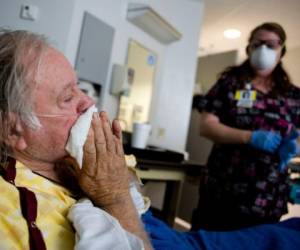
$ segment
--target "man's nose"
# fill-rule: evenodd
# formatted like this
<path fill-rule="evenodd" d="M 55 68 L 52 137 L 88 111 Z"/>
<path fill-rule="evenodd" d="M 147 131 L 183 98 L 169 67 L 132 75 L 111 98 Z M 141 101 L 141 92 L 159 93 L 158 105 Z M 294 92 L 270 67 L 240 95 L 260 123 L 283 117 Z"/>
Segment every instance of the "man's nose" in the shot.
<path fill-rule="evenodd" d="M 81 92 L 80 95 L 81 95 L 79 105 L 78 103 L 77 111 L 79 114 L 83 113 L 90 107 L 95 104 L 95 101 L 90 97 L 81 91 L 79 92 Z"/>

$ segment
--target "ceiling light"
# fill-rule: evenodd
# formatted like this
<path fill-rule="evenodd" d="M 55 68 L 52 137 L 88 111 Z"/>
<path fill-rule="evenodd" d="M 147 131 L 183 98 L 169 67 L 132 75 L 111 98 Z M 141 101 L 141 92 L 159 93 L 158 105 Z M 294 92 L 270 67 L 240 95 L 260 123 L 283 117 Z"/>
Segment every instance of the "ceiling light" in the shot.
<path fill-rule="evenodd" d="M 240 37 L 241 36 L 241 32 L 237 29 L 228 29 L 223 32 L 223 33 L 226 38 L 231 39 L 236 39 Z"/>

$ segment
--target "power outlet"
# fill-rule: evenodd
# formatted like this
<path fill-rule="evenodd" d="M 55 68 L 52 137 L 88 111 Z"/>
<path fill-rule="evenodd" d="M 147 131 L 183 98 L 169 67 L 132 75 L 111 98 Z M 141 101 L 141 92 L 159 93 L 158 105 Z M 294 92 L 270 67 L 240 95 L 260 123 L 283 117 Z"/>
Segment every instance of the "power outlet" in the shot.
<path fill-rule="evenodd" d="M 157 138 L 163 138 L 164 137 L 166 132 L 165 129 L 166 128 L 159 127 L 157 130 Z"/>
<path fill-rule="evenodd" d="M 22 19 L 34 21 L 38 18 L 39 12 L 39 8 L 37 6 L 31 5 L 22 5 L 21 10 L 20 16 Z"/>

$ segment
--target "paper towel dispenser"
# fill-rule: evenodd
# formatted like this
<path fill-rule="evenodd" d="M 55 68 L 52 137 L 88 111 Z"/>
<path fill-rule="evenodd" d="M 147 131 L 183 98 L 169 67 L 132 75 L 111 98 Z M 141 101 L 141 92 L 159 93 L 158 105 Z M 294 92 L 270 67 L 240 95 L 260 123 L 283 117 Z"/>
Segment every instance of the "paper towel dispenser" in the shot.
<path fill-rule="evenodd" d="M 111 86 L 110 93 L 114 95 L 118 95 L 123 94 L 121 95 L 129 96 L 131 86 L 132 86 L 134 79 L 134 69 L 127 66 L 126 65 L 114 64 L 112 69 Z"/>

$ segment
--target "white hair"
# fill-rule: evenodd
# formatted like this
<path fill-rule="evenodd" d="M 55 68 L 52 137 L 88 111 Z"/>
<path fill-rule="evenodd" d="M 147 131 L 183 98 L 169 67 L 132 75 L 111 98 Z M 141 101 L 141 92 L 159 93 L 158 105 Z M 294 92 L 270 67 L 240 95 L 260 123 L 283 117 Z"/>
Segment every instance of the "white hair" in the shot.
<path fill-rule="evenodd" d="M 0 128 L 1 132 L 0 145 L 0 160 L 2 161 L 6 159 L 9 149 L 5 142 L 8 136 L 9 123 L 11 122 L 9 118 L 11 114 L 17 115 L 17 119 L 22 119 L 20 120 L 33 129 L 37 129 L 40 125 L 39 121 L 33 111 L 32 94 L 32 87 L 28 86 L 34 86 L 35 82 L 35 76 L 38 70 L 39 65 L 43 52 L 50 46 L 44 36 L 21 30 L 14 31 L 8 30 L 0 30 Z"/>

